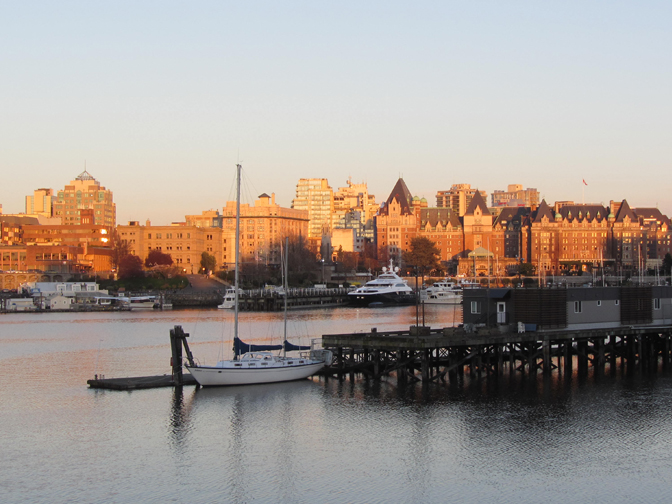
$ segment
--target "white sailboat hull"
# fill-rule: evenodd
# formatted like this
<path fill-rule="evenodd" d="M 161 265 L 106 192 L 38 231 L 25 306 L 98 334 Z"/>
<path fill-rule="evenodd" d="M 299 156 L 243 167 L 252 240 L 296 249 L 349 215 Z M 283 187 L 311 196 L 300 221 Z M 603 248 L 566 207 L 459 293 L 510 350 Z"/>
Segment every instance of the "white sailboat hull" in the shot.
<path fill-rule="evenodd" d="M 325 366 L 325 362 L 316 362 L 314 363 L 299 365 L 289 365 L 281 367 L 259 368 L 248 369 L 244 368 L 210 367 L 196 367 L 186 366 L 189 371 L 201 386 L 213 386 L 242 385 L 283 382 L 304 379 L 316 373 Z"/>

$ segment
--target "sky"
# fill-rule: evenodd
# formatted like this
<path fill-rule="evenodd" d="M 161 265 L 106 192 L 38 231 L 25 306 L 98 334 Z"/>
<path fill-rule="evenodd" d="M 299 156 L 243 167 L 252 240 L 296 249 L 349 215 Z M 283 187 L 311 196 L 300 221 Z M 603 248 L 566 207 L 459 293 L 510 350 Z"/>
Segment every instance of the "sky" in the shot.
<path fill-rule="evenodd" d="M 41 2 L 0 0 L 0 203 L 5 214 L 25 211 L 25 196 L 42 187 L 61 189 L 85 169 L 114 194 L 118 223 L 149 219 L 156 225 L 185 220 L 183 216 L 221 207 L 234 198 L 235 163 L 244 165 L 248 201 L 263 193 L 275 193 L 278 204 L 290 206 L 299 178 L 327 178 L 332 188 L 365 181 L 378 202 L 385 200 L 401 175 L 413 195 L 425 197 L 433 206 L 436 192 L 462 182 L 490 193 L 513 184 L 536 188 L 548 202 L 563 200 L 609 204 L 626 198 L 632 207 L 657 207 L 672 216 L 670 174 L 672 167 L 672 3 L 663 1 L 493 1 L 381 2 L 351 1 L 262 2 L 78 1 Z"/>

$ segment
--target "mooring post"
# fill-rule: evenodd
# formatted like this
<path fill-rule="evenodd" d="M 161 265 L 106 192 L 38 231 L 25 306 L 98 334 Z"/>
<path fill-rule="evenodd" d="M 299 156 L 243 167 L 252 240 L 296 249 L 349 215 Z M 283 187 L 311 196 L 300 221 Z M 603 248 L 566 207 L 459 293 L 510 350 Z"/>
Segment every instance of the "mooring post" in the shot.
<path fill-rule="evenodd" d="M 421 368 L 422 380 L 424 383 L 429 382 L 430 376 L 429 350 L 424 348 L 422 356 Z"/>
<path fill-rule="evenodd" d="M 545 339 L 544 339 L 542 343 L 543 365 L 543 375 L 550 375 L 551 371 L 551 362 L 550 341 Z"/>
<path fill-rule="evenodd" d="M 175 326 L 170 332 L 171 347 L 172 355 L 171 361 L 173 381 L 175 385 L 179 386 L 183 385 L 182 362 L 182 340 L 181 338 L 183 331 L 181 326 Z"/>

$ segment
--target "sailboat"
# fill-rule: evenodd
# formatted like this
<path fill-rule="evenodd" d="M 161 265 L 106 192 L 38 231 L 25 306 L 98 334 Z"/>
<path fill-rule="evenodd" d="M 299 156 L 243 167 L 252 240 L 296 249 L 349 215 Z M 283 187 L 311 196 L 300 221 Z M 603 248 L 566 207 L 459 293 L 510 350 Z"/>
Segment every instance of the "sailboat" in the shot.
<path fill-rule="evenodd" d="M 234 359 L 218 361 L 214 366 L 185 366 L 201 386 L 243 385 L 282 382 L 304 379 L 314 374 L 325 366 L 331 363 L 332 354 L 330 350 L 316 348 L 312 346 L 296 346 L 287 341 L 287 296 L 285 296 L 284 313 L 284 340 L 282 345 L 253 345 L 242 342 L 238 337 L 239 315 L 239 303 L 240 215 L 240 182 L 242 166 L 237 164 L 236 221 L 235 265 L 234 286 Z M 285 293 L 287 290 L 287 252 L 285 252 L 284 264 L 285 272 Z M 300 357 L 288 357 L 286 352 L 301 351 Z M 272 354 L 273 350 L 283 350 L 283 356 Z"/>

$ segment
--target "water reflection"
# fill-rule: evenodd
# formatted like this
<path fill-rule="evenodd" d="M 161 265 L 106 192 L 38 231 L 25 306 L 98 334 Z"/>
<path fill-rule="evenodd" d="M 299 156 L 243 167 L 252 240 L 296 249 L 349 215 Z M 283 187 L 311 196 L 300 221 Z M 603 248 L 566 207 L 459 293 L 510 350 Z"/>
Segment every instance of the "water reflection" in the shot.
<path fill-rule="evenodd" d="M 47 329 L 14 322 L 0 334 L 3 408 L 0 413 L 2 451 L 6 459 L 2 479 L 9 483 L 2 502 L 237 502 L 513 502 L 585 500 L 587 494 L 595 501 L 665 501 L 672 472 L 669 462 L 672 397 L 671 375 L 629 375 L 621 368 L 602 377 L 561 372 L 532 379 L 517 372 L 484 378 L 470 377 L 447 383 L 398 383 L 394 375 L 377 381 L 359 375 L 258 386 L 198 389 L 191 387 L 125 392 L 87 390 L 85 380 L 95 372 L 116 376 L 169 373 L 168 331 L 180 314 L 142 316 L 151 322 L 114 321 L 109 317 L 70 325 L 58 320 Z M 297 313 L 325 333 L 361 328 L 414 322 L 413 310 L 390 313 L 341 310 L 320 317 L 315 313 Z M 199 321 L 185 330 L 191 333 L 199 350 L 216 345 L 215 327 L 220 329 L 222 314 L 187 313 Z M 276 321 L 259 313 L 250 319 L 257 329 Z"/>

